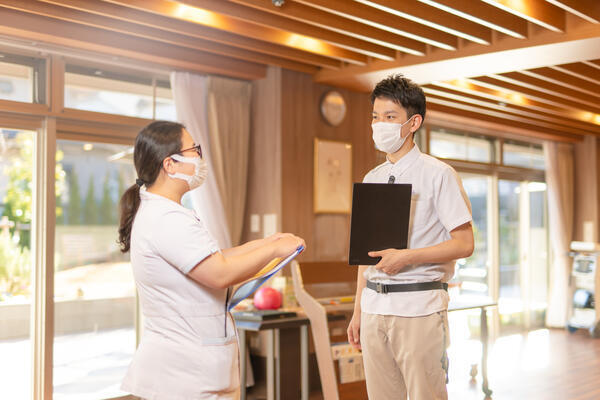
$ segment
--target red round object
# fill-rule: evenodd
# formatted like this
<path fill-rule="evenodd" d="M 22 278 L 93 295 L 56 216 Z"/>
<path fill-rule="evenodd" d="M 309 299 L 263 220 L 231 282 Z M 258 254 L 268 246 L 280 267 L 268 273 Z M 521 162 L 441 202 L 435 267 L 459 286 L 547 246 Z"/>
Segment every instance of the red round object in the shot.
<path fill-rule="evenodd" d="M 278 309 L 282 304 L 282 297 L 281 293 L 277 290 L 270 287 L 262 287 L 255 293 L 253 302 L 255 307 L 261 310 Z"/>

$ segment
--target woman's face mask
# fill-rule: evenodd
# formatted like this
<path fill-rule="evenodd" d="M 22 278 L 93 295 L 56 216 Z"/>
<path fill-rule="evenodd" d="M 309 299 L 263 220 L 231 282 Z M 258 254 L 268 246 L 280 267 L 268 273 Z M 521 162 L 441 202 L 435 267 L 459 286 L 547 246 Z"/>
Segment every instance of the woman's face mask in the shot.
<path fill-rule="evenodd" d="M 373 136 L 373 140 L 377 149 L 386 153 L 390 154 L 394 153 L 400 149 L 408 136 L 402 137 L 402 127 L 410 121 L 415 115 L 403 123 L 399 123 L 379 122 L 372 124 Z"/>
<path fill-rule="evenodd" d="M 195 170 L 193 175 L 184 174 L 179 172 L 172 174 L 168 174 L 169 177 L 179 179 L 185 180 L 188 184 L 190 190 L 196 189 L 204 183 L 208 174 L 208 169 L 206 161 L 200 157 L 185 157 L 179 154 L 176 154 L 169 156 L 173 159 L 177 161 L 187 163 L 194 164 Z"/>

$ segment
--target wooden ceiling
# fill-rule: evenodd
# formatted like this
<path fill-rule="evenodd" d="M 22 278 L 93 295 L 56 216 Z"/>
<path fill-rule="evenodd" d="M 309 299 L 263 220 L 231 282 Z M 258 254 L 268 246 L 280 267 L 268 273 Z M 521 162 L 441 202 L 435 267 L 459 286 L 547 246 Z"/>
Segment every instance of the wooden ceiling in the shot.
<path fill-rule="evenodd" d="M 317 82 L 368 92 L 378 80 L 392 73 L 401 72 L 424 86 L 428 99 L 428 110 L 537 131 L 539 137 L 575 141 L 586 135 L 600 135 L 600 0 L 178 0 L 0 0 L 0 33 L 3 37 L 84 50 L 181 69 L 255 79 L 265 76 L 267 66 L 272 65 L 311 74 Z"/>

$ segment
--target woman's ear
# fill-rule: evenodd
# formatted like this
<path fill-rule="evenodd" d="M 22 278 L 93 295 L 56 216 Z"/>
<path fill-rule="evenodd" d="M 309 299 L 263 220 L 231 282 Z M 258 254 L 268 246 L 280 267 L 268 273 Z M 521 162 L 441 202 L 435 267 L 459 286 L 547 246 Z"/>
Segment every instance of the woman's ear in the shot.
<path fill-rule="evenodd" d="M 162 164 L 163 168 L 168 174 L 172 174 L 176 172 L 174 166 L 175 162 L 171 157 L 167 157 L 163 160 Z"/>

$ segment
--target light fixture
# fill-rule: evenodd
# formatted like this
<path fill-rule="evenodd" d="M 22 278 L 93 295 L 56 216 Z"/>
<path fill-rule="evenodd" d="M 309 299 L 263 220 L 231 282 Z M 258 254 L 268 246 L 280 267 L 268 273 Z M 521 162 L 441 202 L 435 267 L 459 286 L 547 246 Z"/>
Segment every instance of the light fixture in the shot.
<path fill-rule="evenodd" d="M 93 144 L 91 143 L 85 143 L 83 146 L 83 150 L 86 151 L 91 151 L 93 148 Z"/>
<path fill-rule="evenodd" d="M 284 5 L 285 1 L 286 0 L 272 0 L 273 5 L 277 7 L 282 7 Z"/>

